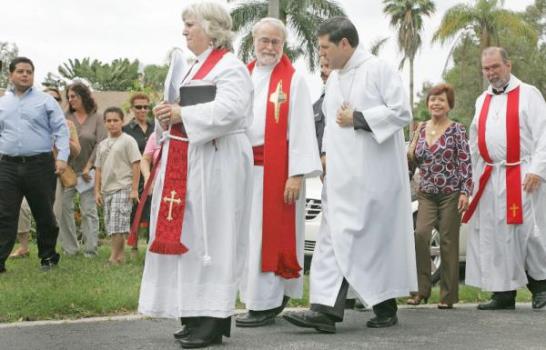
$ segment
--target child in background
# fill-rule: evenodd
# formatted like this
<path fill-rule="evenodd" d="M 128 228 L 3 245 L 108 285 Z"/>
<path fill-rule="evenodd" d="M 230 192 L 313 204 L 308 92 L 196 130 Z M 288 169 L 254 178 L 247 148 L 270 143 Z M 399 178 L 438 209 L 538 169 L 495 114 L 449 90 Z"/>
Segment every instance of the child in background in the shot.
<path fill-rule="evenodd" d="M 106 231 L 111 238 L 112 250 L 109 260 L 110 264 L 123 264 L 125 237 L 130 230 L 130 216 L 133 202 L 138 202 L 138 188 L 140 173 L 140 163 L 141 155 L 137 143 L 133 138 L 122 131 L 124 115 L 121 109 L 111 106 L 104 111 L 104 123 L 109 136 L 99 144 L 95 165 L 96 170 L 95 185 L 95 198 L 97 205 L 104 207 L 104 214 Z"/>

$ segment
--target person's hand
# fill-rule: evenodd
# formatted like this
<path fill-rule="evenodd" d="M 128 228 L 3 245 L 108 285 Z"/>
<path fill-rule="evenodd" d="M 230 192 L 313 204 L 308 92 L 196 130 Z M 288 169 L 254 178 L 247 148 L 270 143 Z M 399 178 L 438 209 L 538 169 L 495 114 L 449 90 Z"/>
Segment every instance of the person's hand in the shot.
<path fill-rule="evenodd" d="M 103 201 L 102 194 L 100 192 L 96 192 L 95 195 L 95 199 L 97 206 L 102 207 L 103 205 Z"/>
<path fill-rule="evenodd" d="M 87 182 L 91 181 L 91 177 L 89 173 L 90 171 L 90 169 L 86 166 L 82 171 L 82 177 L 85 182 Z"/>
<path fill-rule="evenodd" d="M 286 204 L 291 204 L 295 202 L 295 201 L 299 199 L 300 190 L 301 190 L 303 176 L 299 175 L 301 176 L 293 176 L 288 178 L 286 182 L 284 194 L 284 200 Z"/>
<path fill-rule="evenodd" d="M 130 200 L 134 203 L 139 203 L 139 197 L 138 190 L 132 190 L 130 194 Z"/>
<path fill-rule="evenodd" d="M 458 206 L 457 206 L 459 213 L 461 213 L 467 210 L 469 204 L 469 200 L 467 195 L 463 194 L 460 194 L 458 202 Z"/>
<path fill-rule="evenodd" d="M 160 124 L 163 129 L 167 129 L 170 124 L 180 122 L 181 120 L 181 110 L 180 106 L 168 104 L 168 103 L 164 101 L 154 107 L 153 111 L 154 117 L 158 120 Z"/>
<path fill-rule="evenodd" d="M 66 169 L 67 165 L 67 164 L 65 161 L 61 160 L 56 160 L 55 163 L 55 174 L 59 175 L 63 174 Z"/>
<path fill-rule="evenodd" d="M 326 156 L 324 153 L 320 158 L 322 166 L 323 172 L 321 176 L 320 177 L 321 181 L 324 182 L 324 178 L 326 175 Z"/>
<path fill-rule="evenodd" d="M 528 172 L 525 177 L 523 185 L 523 189 L 528 193 L 532 193 L 540 187 L 542 180 L 542 178 L 535 174 L 529 173 Z"/>
<path fill-rule="evenodd" d="M 341 127 L 352 127 L 354 126 L 353 115 L 354 110 L 353 109 L 349 104 L 345 103 L 343 103 L 341 107 L 338 110 L 336 116 L 336 120 L 337 124 Z"/>

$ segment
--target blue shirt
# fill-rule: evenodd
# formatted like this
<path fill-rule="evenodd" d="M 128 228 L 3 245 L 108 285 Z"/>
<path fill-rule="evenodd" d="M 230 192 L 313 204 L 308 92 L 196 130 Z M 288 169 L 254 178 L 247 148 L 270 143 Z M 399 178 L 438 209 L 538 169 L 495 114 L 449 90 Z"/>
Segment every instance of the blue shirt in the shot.
<path fill-rule="evenodd" d="M 30 87 L 24 94 L 17 96 L 14 90 L 8 91 L 0 100 L 0 153 L 11 156 L 29 156 L 52 151 L 54 144 L 58 151 L 57 159 L 67 161 L 69 154 L 69 133 L 64 114 L 56 101 L 48 94 Z"/>

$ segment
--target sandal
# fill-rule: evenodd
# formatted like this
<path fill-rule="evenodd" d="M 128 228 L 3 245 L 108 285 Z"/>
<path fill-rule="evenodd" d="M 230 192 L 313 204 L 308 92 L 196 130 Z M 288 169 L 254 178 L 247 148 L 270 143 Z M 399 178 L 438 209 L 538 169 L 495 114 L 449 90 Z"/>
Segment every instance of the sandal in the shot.
<path fill-rule="evenodd" d="M 426 298 L 419 295 L 414 295 L 416 296 L 413 296 L 408 299 L 407 298 L 406 304 L 416 306 L 422 304 L 420 303 L 427 304 L 428 300 L 428 297 L 426 297 Z"/>
<path fill-rule="evenodd" d="M 444 310 L 449 309 L 453 309 L 453 304 L 451 304 L 440 302 L 437 307 L 438 309 L 442 309 Z"/>
<path fill-rule="evenodd" d="M 22 252 L 18 250 L 10 255 L 8 256 L 11 258 L 21 258 L 28 257 L 30 255 L 30 251 Z"/>

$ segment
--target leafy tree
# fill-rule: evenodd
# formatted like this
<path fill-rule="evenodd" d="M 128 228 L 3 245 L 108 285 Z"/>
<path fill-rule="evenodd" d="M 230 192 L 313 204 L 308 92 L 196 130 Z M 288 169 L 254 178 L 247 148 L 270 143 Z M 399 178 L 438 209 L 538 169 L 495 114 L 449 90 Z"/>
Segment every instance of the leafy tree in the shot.
<path fill-rule="evenodd" d="M 130 61 L 126 58 L 115 59 L 110 63 L 104 63 L 96 59 L 92 60 L 88 57 L 81 59 L 70 59 L 57 68 L 59 73 L 63 78 L 70 80 L 81 78 L 88 80 L 95 90 L 104 91 L 126 91 L 130 90 L 139 84 L 139 60 Z"/>
<path fill-rule="evenodd" d="M 314 71 L 318 66 L 318 55 L 316 35 L 316 31 L 321 22 L 328 18 L 336 16 L 344 16 L 345 12 L 335 1 L 321 0 L 300 0 L 296 1 L 286 0 L 279 0 L 279 19 L 283 21 L 295 36 L 295 42 L 290 44 L 285 44 L 285 51 L 289 57 L 293 60 L 302 55 L 306 57 L 309 70 Z M 253 43 L 251 29 L 254 24 L 260 19 L 268 15 L 269 4 L 267 0 L 249 0 L 237 5 L 231 12 L 235 31 L 242 35 L 242 39 L 238 54 L 244 62 L 249 61 L 252 56 L 253 48 Z"/>
<path fill-rule="evenodd" d="M 423 29 L 423 17 L 432 15 L 435 11 L 435 4 L 430 0 L 384 0 L 384 13 L 390 16 L 390 25 L 396 29 L 398 46 L 403 55 L 400 65 L 401 69 L 406 61 L 409 61 L 410 77 L 409 89 L 410 97 L 410 104 L 413 109 L 414 81 L 414 60 L 416 55 L 422 44 L 421 33 Z"/>
<path fill-rule="evenodd" d="M 456 37 L 461 31 L 468 30 L 474 35 L 479 45 L 480 52 L 487 47 L 505 45 L 502 39 L 505 36 L 500 35 L 501 31 L 509 32 L 516 35 L 525 40 L 536 43 L 537 37 L 537 32 L 521 15 L 503 8 L 504 0 L 474 0 L 474 5 L 462 4 L 456 5 L 446 11 L 439 27 L 433 36 L 433 42 L 439 42 L 443 44 L 447 41 Z M 484 87 L 488 85 L 484 78 L 482 85 Z"/>
<path fill-rule="evenodd" d="M 144 67 L 142 78 L 142 83 L 143 87 L 149 88 L 155 91 L 162 92 L 163 90 L 165 80 L 169 69 L 168 65 L 159 65 L 151 64 L 153 65 L 148 65 Z"/>
<path fill-rule="evenodd" d="M 378 56 L 386 43 L 389 39 L 388 37 L 383 37 L 385 38 L 379 38 L 371 42 L 370 47 L 370 52 L 374 55 Z"/>
<path fill-rule="evenodd" d="M 11 44 L 7 42 L 0 42 L 0 60 L 2 63 L 2 68 L 0 71 L 0 88 L 6 88 L 8 84 L 9 80 L 9 64 L 14 58 L 18 56 L 18 48 L 15 44 Z"/>

